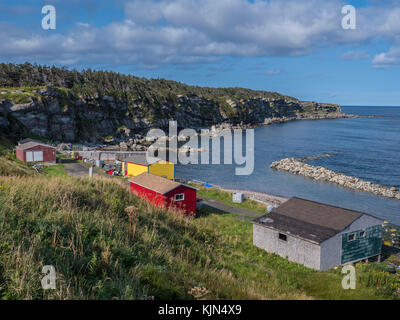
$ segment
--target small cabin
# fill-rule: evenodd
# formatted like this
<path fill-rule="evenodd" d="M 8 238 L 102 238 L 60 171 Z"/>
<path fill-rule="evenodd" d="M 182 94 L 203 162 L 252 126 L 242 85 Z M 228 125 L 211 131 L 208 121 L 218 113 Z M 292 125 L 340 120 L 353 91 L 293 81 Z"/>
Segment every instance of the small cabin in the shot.
<path fill-rule="evenodd" d="M 22 143 L 16 146 L 16 158 L 24 162 L 47 162 L 56 163 L 56 148 L 37 141 L 27 141 L 29 142 Z"/>
<path fill-rule="evenodd" d="M 174 163 L 164 160 L 153 158 L 155 159 L 147 159 L 146 154 L 139 154 L 123 159 L 122 161 L 122 168 L 124 176 L 129 177 L 134 177 L 139 175 L 143 173 L 148 173 L 169 179 L 173 181 L 175 172 Z"/>
<path fill-rule="evenodd" d="M 196 201 L 197 197 L 196 192 L 196 188 L 174 181 L 158 176 L 145 172 L 134 177 L 129 180 L 130 184 L 131 192 L 157 206 L 167 208 L 175 208 L 183 210 L 185 214 L 196 214 Z"/>
<path fill-rule="evenodd" d="M 271 253 L 277 254 L 291 261 L 300 263 L 310 268 L 318 270 L 327 270 L 340 265 L 362 261 L 374 257 L 380 259 L 382 244 L 382 225 L 384 221 L 369 214 L 298 198 L 291 198 L 268 214 L 253 220 L 253 244 Z"/>

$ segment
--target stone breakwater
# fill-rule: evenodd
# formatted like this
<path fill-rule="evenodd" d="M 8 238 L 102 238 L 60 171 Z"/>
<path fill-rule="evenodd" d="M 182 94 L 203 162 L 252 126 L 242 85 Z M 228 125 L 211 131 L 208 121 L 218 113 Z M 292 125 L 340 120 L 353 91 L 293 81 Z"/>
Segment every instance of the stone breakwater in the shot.
<path fill-rule="evenodd" d="M 338 173 L 323 167 L 317 166 L 312 166 L 305 163 L 303 159 L 291 158 L 287 158 L 273 163 L 269 166 L 273 169 L 286 171 L 294 174 L 301 175 L 319 181 L 324 181 L 337 184 L 347 188 L 360 191 L 373 193 L 377 195 L 391 198 L 400 199 L 400 190 L 394 187 L 389 188 L 384 186 L 372 183 L 352 176 L 348 176 L 342 173 Z"/>

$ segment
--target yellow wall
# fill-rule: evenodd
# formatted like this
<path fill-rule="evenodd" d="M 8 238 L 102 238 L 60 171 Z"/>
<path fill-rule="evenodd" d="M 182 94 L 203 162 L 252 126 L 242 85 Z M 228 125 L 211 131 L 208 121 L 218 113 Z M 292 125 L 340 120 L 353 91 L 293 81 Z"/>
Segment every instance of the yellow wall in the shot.
<path fill-rule="evenodd" d="M 127 166 L 127 174 L 129 177 L 133 177 L 145 172 L 149 172 L 149 173 L 163 177 L 165 177 L 170 180 L 174 179 L 174 164 L 166 161 L 160 161 L 148 167 L 141 165 L 125 162 L 123 162 L 123 172 L 125 172 L 125 166 Z"/>
<path fill-rule="evenodd" d="M 129 177 L 133 177 L 145 172 L 148 172 L 148 170 L 147 166 L 139 165 L 131 163 L 127 163 L 128 168 L 127 173 Z"/>
<path fill-rule="evenodd" d="M 166 161 L 160 161 L 154 164 L 149 167 L 149 173 L 160 176 L 165 177 L 170 180 L 174 179 L 174 164 Z"/>

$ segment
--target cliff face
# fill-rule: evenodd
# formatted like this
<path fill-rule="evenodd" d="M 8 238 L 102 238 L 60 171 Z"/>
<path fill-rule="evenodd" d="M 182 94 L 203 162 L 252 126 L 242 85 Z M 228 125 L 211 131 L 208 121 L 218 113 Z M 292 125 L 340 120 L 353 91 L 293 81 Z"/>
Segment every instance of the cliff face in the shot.
<path fill-rule="evenodd" d="M 150 128 L 168 129 L 168 120 L 177 120 L 179 128 L 192 128 L 197 130 L 214 126 L 253 126 L 264 123 L 289 119 L 343 117 L 339 105 L 324 104 L 312 102 L 301 102 L 295 99 L 275 94 L 270 97 L 260 96 L 249 97 L 245 99 L 225 96 L 218 99 L 211 99 L 192 94 L 174 95 L 164 101 L 158 102 L 150 101 L 146 98 L 133 98 L 128 100 L 109 95 L 90 94 L 86 95 L 78 95 L 65 88 L 56 88 L 45 87 L 36 89 L 8 89 L 0 92 L 0 128 L 14 134 L 28 133 L 60 142 L 87 143 L 96 143 L 129 141 L 133 142 L 145 136 Z"/>

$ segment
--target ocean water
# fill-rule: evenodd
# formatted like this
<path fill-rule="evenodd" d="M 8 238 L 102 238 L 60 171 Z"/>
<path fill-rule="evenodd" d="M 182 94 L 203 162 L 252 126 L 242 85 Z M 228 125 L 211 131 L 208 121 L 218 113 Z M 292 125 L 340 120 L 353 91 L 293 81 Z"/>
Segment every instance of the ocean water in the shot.
<path fill-rule="evenodd" d="M 304 177 L 280 171 L 271 170 L 269 166 L 272 162 L 288 157 L 301 157 L 329 153 L 334 155 L 307 162 L 312 165 L 320 165 L 335 171 L 340 172 L 386 186 L 400 186 L 400 107 L 343 107 L 343 112 L 360 115 L 376 115 L 378 118 L 364 118 L 306 121 L 296 121 L 260 127 L 255 130 L 255 165 L 253 174 L 248 176 L 235 176 L 235 165 L 177 165 L 176 170 L 176 176 L 187 179 L 195 179 L 224 187 L 250 190 L 269 193 L 286 197 L 295 196 L 369 213 L 378 216 L 396 224 L 400 224 L 400 200 L 386 198 L 363 192 L 350 190 L 327 182 L 320 182 Z"/>

